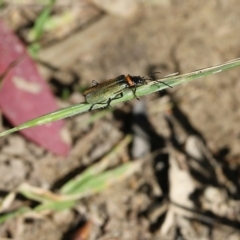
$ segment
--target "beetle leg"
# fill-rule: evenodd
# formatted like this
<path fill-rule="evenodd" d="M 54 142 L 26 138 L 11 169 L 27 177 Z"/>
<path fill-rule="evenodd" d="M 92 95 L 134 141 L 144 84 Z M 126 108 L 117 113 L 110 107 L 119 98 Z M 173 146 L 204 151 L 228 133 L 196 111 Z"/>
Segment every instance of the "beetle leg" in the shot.
<path fill-rule="evenodd" d="M 95 104 L 92 104 L 90 108 L 89 109 L 90 112 Z"/>
<path fill-rule="evenodd" d="M 171 88 L 173 87 L 171 86 L 166 83 L 162 81 L 156 81 L 167 86 Z"/>
<path fill-rule="evenodd" d="M 137 87 L 131 88 L 132 91 L 134 96 L 137 100 L 140 100 L 138 96 L 136 94 Z"/>
<path fill-rule="evenodd" d="M 111 107 L 110 103 L 111 103 L 112 100 L 119 99 L 123 97 L 123 93 L 121 93 L 117 94 L 114 98 L 110 98 L 106 101 L 108 102 L 103 102 L 92 104 L 90 108 L 89 107 L 89 111 L 91 111 L 93 109 L 94 105 L 101 104 L 102 105 L 103 104 L 107 106 L 105 107 Z"/>
<path fill-rule="evenodd" d="M 118 94 L 113 98 L 109 98 L 108 103 L 107 101 L 107 106 L 105 107 L 111 107 L 110 102 L 111 104 L 112 99 L 113 100 L 119 99 L 123 97 L 123 93 L 122 92 Z"/>

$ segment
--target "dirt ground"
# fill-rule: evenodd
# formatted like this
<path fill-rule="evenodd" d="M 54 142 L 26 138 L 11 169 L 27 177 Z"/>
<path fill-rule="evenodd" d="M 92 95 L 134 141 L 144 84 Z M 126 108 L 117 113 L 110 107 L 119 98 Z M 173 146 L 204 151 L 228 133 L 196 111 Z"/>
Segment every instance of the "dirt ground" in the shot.
<path fill-rule="evenodd" d="M 78 201 L 74 208 L 58 212 L 52 212 L 39 216 L 22 216 L 8 220 L 0 226 L 0 237 L 6 239 L 91 240 L 95 239 L 106 240 L 205 239 L 224 239 L 235 240 L 240 239 L 240 184 L 239 180 L 240 148 L 240 130 L 239 126 L 240 112 L 240 69 L 236 68 L 228 71 L 203 78 L 136 100 L 119 105 L 91 124 L 84 124 L 96 111 L 66 119 L 72 142 L 71 154 L 65 159 L 56 156 L 28 141 L 18 133 L 10 135 L 0 140 L 0 190 L 2 199 L 10 191 L 15 189 L 22 183 L 28 183 L 34 186 L 55 191 L 68 179 L 98 161 L 118 144 L 128 134 L 132 134 L 133 141 L 112 159 L 119 164 L 130 161 L 141 161 L 141 169 L 129 177 L 101 192 Z M 68 7 L 72 12 L 74 21 L 57 31 L 45 33 L 42 39 L 38 65 L 41 73 L 49 83 L 61 107 L 85 101 L 79 90 L 91 85 L 92 78 L 100 82 L 122 74 L 127 74 L 143 76 L 159 70 L 163 76 L 174 72 L 185 73 L 198 69 L 216 65 L 240 57 L 240 10 L 238 0 L 198 1 L 153 0 L 139 1 L 119 8 L 114 12 L 110 7 L 113 3 L 94 4 L 90 1 L 73 0 Z M 27 5 L 15 6 L 6 4 L 1 10 L 1 18 L 24 40 L 29 26 L 29 20 L 35 18 L 40 9 Z M 69 98 L 64 101 L 61 97 L 63 86 L 69 90 Z M 61 12 L 64 2 L 60 1 L 56 3 L 55 15 Z M 15 206 L 30 203 L 20 197 L 16 199 Z M 3 127 L 11 127 L 4 118 Z"/>

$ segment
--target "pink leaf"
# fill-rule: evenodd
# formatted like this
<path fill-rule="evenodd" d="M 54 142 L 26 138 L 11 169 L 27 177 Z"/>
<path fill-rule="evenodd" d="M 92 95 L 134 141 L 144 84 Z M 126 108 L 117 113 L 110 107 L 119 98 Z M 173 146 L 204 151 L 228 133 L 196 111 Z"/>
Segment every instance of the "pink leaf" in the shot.
<path fill-rule="evenodd" d="M 26 56 L 20 60 L 7 72 L 0 89 L 0 107 L 3 113 L 15 127 L 16 126 L 24 122 L 39 116 L 57 110 L 57 105 L 55 99 L 50 90 L 47 84 L 39 74 L 36 66 L 34 62 L 30 57 Z M 64 121 L 61 120 L 56 122 L 28 129 L 21 131 L 22 134 L 34 142 L 54 153 L 59 155 L 66 156 L 69 152 L 70 148 L 69 143 L 66 139 L 66 135 L 64 129 Z M 26 48 L 12 32 L 0 21 L 0 74 L 3 74 L 10 64 L 27 54 Z"/>

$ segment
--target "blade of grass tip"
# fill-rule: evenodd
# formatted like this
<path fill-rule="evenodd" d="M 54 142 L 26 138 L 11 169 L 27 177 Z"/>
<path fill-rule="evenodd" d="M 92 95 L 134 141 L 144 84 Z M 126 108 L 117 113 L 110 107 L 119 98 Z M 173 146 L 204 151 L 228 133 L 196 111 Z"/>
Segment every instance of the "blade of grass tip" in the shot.
<path fill-rule="evenodd" d="M 186 82 L 202 77 L 203 77 L 214 74 L 219 73 L 226 70 L 236 67 L 240 66 L 240 58 L 238 58 L 224 63 L 219 65 L 202 69 L 197 70 L 189 73 L 176 76 L 166 81 L 166 83 L 172 86 L 173 86 Z"/>
<path fill-rule="evenodd" d="M 24 183 L 20 185 L 18 189 L 18 192 L 27 198 L 33 200 L 43 203 L 46 202 L 61 201 L 63 200 L 61 195 L 58 195 L 54 193 L 49 190 L 36 187 L 30 185 L 26 183 Z"/>
<path fill-rule="evenodd" d="M 74 115 L 88 111 L 91 106 L 91 104 L 84 103 L 80 103 L 66 108 L 60 109 L 54 112 L 52 112 L 28 121 L 22 124 L 10 129 L 0 133 L 0 137 L 7 135 L 14 132 L 28 128 L 45 124 L 50 123 L 54 121 L 60 120 Z"/>
<path fill-rule="evenodd" d="M 105 170 L 109 165 L 109 157 L 110 159 L 112 155 L 115 155 L 122 151 L 122 149 L 126 147 L 131 141 L 132 140 L 132 136 L 131 135 L 127 135 L 124 139 L 111 150 L 103 159 L 89 167 L 88 168 L 73 179 L 70 180 L 61 187 L 60 192 L 62 194 L 66 194 L 66 195 L 70 194 L 80 188 L 80 186 L 90 179 L 95 177 L 96 175 L 97 174 Z"/>
<path fill-rule="evenodd" d="M 198 70 L 185 74 L 165 77 L 151 82 L 147 85 L 142 86 L 137 88 L 137 94 L 139 97 L 159 91 L 167 88 L 168 87 L 158 82 L 159 81 L 163 81 L 172 87 L 198 78 L 207 76 L 213 74 L 219 73 L 223 71 L 225 71 L 232 68 L 240 66 L 240 58 L 239 58 L 224 63 L 219 65 L 202 69 Z M 133 96 L 130 91 L 129 93 L 124 95 L 123 98 L 111 101 L 111 105 L 113 105 L 116 103 L 124 101 L 129 100 L 134 97 Z"/>

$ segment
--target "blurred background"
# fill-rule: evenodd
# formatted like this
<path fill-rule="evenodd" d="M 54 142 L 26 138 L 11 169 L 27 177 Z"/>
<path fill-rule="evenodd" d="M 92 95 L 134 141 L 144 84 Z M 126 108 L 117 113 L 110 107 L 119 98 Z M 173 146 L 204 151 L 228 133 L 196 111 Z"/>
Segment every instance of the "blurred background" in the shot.
<path fill-rule="evenodd" d="M 39 146 L 19 133 L 15 133 L 0 139 L 0 196 L 1 200 L 0 217 L 0 238 L 5 239 L 23 239 L 86 240 L 90 239 L 113 240 L 141 239 L 145 240 L 164 239 L 240 239 L 240 180 L 239 176 L 240 150 L 239 106 L 240 100 L 240 69 L 236 68 L 193 81 L 143 98 L 101 110 L 93 111 L 64 120 L 64 133 L 60 134 L 69 147 L 69 152 L 64 155 L 61 151 Z M 0 5 L 0 21 L 19 38 L 26 48 L 44 81 L 51 91 L 58 108 L 67 107 L 85 101 L 82 92 L 92 85 L 92 80 L 99 82 L 125 74 L 144 76 L 161 71 L 161 77 L 177 72 L 181 74 L 216 65 L 240 57 L 240 10 L 238 0 L 197 1 L 155 0 L 71 0 L 17 0 L 1 0 Z M 76 183 L 76 179 L 89 169 L 93 170 L 93 174 L 84 179 L 79 186 L 74 185 L 74 202 L 58 211 L 48 208 L 43 211 L 37 211 L 36 207 L 49 201 L 41 197 L 36 198 L 23 194 L 23 186 L 27 187 L 25 191 L 43 196 L 61 196 L 70 192 L 63 187 L 70 182 Z M 1 131 L 12 128 L 14 121 L 9 120 L 8 109 L 13 111 L 9 100 L 1 102 L 2 114 Z M 46 132 L 43 136 L 51 142 L 54 134 Z M 26 206 L 28 211 L 23 215 L 16 212 Z M 40 108 L 46 113 L 47 109 L 48 101 Z M 21 101 L 16 104 L 25 105 L 23 96 Z M 0 52 L 1 64 L 5 61 Z M 50 197 L 52 202 L 61 200 Z M 43 113 L 37 112 L 36 117 Z M 7 38 L 0 38 L 6 42 Z"/>

